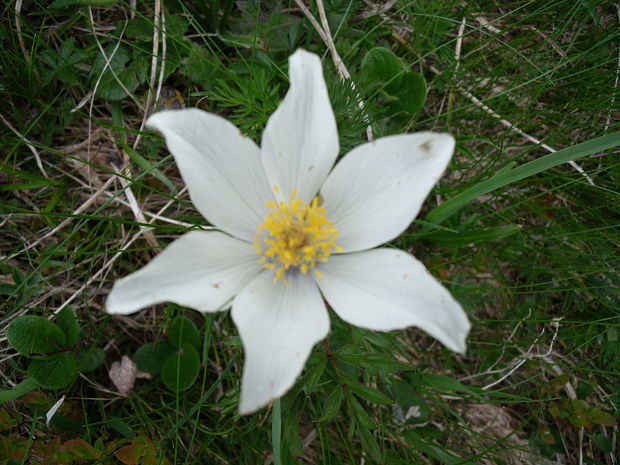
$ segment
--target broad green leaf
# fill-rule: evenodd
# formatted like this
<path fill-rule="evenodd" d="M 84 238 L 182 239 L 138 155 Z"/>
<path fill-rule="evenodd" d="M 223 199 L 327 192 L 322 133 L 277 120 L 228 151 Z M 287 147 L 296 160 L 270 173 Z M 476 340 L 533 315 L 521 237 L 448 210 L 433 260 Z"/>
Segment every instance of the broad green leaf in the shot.
<path fill-rule="evenodd" d="M 96 460 L 99 455 L 95 449 L 89 444 L 85 441 L 81 439 L 70 439 L 63 444 L 61 448 L 62 452 L 67 452 L 73 460 L 79 461 L 86 460 Z"/>
<path fill-rule="evenodd" d="M 61 353 L 43 360 L 33 360 L 27 369 L 28 377 L 44 388 L 51 389 L 60 389 L 69 385 L 74 381 L 77 376 L 78 370 L 77 363 L 73 354 Z"/>
<path fill-rule="evenodd" d="M 517 233 L 522 229 L 520 225 L 508 225 L 497 227 L 474 230 L 456 231 L 458 232 L 437 231 L 423 237 L 424 239 L 439 243 L 459 244 L 463 245 L 499 239 L 507 237 Z"/>
<path fill-rule="evenodd" d="M 199 45 L 192 43 L 188 56 L 183 60 L 183 64 L 180 69 L 180 72 L 191 81 L 198 84 L 204 89 L 210 89 L 215 83 L 215 77 L 217 72 L 217 68 L 213 62 L 212 64 L 212 58 L 208 51 Z"/>
<path fill-rule="evenodd" d="M 117 48 L 111 43 L 105 50 L 105 55 L 111 59 L 108 67 L 105 68 L 106 60 L 100 53 L 94 61 L 90 79 L 93 87 L 98 80 L 97 95 L 102 98 L 111 101 L 116 101 L 121 100 L 128 96 L 127 92 L 133 93 L 139 85 L 145 82 L 147 77 L 146 73 L 148 68 L 147 57 L 138 49 L 129 50 L 129 48 L 122 45 Z"/>
<path fill-rule="evenodd" d="M 321 422 L 329 420 L 335 417 L 339 412 L 343 396 L 343 390 L 342 385 L 338 384 L 328 397 L 325 403 L 322 416 L 317 420 Z"/>
<path fill-rule="evenodd" d="M 501 172 L 486 180 L 459 193 L 431 211 L 424 220 L 440 224 L 450 217 L 463 207 L 480 196 L 501 188 L 512 183 L 540 173 L 554 167 L 586 156 L 613 148 L 620 145 L 620 131 L 619 131 L 568 147 L 519 166 L 513 169 Z"/>
<path fill-rule="evenodd" d="M 76 351 L 75 355 L 78 365 L 78 371 L 84 373 L 93 371 L 99 367 L 104 362 L 106 355 L 105 351 L 103 349 L 93 346 L 81 348 Z"/>
<path fill-rule="evenodd" d="M 393 109 L 406 112 L 408 116 L 416 114 L 423 106 L 425 102 L 427 93 L 427 85 L 423 76 L 416 72 L 408 71 L 403 73 L 401 81 L 394 95 L 398 98 L 392 105 Z"/>
<path fill-rule="evenodd" d="M 43 317 L 32 315 L 24 315 L 15 319 L 7 328 L 6 333 L 9 344 L 18 352 L 22 355 L 29 356 L 32 354 L 41 354 L 53 352 L 59 349 L 65 342 L 66 338 L 64 333 L 57 325 Z"/>
<path fill-rule="evenodd" d="M 162 369 L 163 362 L 170 354 L 174 352 L 174 347 L 167 343 L 163 342 L 156 343 L 149 343 L 142 346 L 134 353 L 134 361 L 139 369 L 144 372 L 152 374 L 159 374 Z"/>
<path fill-rule="evenodd" d="M 590 409 L 587 413 L 587 417 L 592 423 L 605 426 L 613 427 L 617 426 L 617 422 L 613 415 L 597 407 Z"/>
<path fill-rule="evenodd" d="M 126 465 L 137 465 L 142 457 L 146 452 L 146 446 L 139 444 L 131 444 L 133 445 L 128 445 L 121 448 L 114 453 L 117 459 Z"/>
<path fill-rule="evenodd" d="M 166 358 L 163 365 L 161 373 L 162 379 L 165 385 L 172 391 L 180 391 L 189 388 L 195 381 L 199 373 L 200 365 L 200 358 L 198 353 L 193 345 L 187 343 Z"/>
<path fill-rule="evenodd" d="M 68 306 L 58 313 L 54 322 L 63 332 L 65 335 L 65 344 L 68 346 L 72 346 L 78 343 L 79 328 L 76 313 L 73 308 Z"/>
<path fill-rule="evenodd" d="M 186 344 L 190 344 L 197 348 L 199 348 L 201 344 L 200 337 L 198 330 L 192 321 L 183 316 L 177 316 L 172 322 L 166 333 L 169 343 L 176 348 L 180 348 Z"/>
<path fill-rule="evenodd" d="M 108 415 L 108 422 L 107 426 L 111 429 L 117 432 L 126 438 L 132 438 L 136 436 L 136 434 L 124 421 L 117 417 L 113 415 Z"/>
<path fill-rule="evenodd" d="M 390 49 L 383 47 L 374 47 L 366 53 L 362 61 L 361 68 L 361 72 L 363 81 L 373 84 L 384 86 L 384 90 L 391 94 L 397 91 L 401 84 L 404 69 L 404 65 L 400 59 Z"/>
<path fill-rule="evenodd" d="M 613 442 L 606 436 L 602 434 L 595 434 L 593 438 L 593 441 L 596 446 L 602 451 L 607 453 L 611 453 L 613 450 Z"/>
<path fill-rule="evenodd" d="M 38 385 L 28 378 L 23 380 L 13 388 L 5 391 L 0 391 L 0 405 L 8 401 L 17 399 L 33 391 L 38 388 Z"/>

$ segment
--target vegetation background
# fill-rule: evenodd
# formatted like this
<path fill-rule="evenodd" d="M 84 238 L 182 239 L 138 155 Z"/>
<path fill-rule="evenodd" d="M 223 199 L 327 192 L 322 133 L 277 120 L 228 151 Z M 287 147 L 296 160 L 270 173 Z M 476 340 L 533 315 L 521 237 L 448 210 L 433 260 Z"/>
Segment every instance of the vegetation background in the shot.
<path fill-rule="evenodd" d="M 617 423 L 620 413 L 619 195 L 618 118 L 620 58 L 619 4 L 606 0 L 385 0 L 331 0 L 304 2 L 289 0 L 17 0 L 3 3 L 0 30 L 0 182 L 0 433 L 0 464 L 255 464 L 259 463 L 518 464 L 618 464 Z M 332 313 L 332 331 L 326 343 L 317 345 L 301 379 L 279 404 L 243 418 L 236 414 L 243 355 L 237 333 L 226 312 L 206 315 L 167 304 L 126 317 L 110 317 L 102 307 L 113 281 L 139 268 L 175 237 L 205 222 L 191 206 L 181 178 L 159 135 L 144 131 L 144 120 L 160 108 L 198 107 L 227 117 L 258 142 L 266 121 L 287 91 L 287 57 L 299 46 L 321 55 L 340 134 L 342 153 L 365 141 L 367 125 L 376 136 L 421 130 L 449 131 L 457 138 L 456 156 L 409 231 L 391 245 L 414 252 L 462 303 L 474 325 L 465 356 L 455 355 L 417 329 L 383 334 L 346 326 Z M 37 319 L 28 320 L 57 343 L 27 358 L 8 342 L 6 328 L 24 315 L 50 317 L 64 331 L 63 342 Z M 195 362 L 182 360 L 177 345 L 189 335 L 199 357 Z M 328 33 L 352 79 L 343 80 L 334 64 Z M 64 395 L 66 399 L 48 425 L 44 414 Z M 149 375 L 134 382 L 130 358 Z M 172 357 L 166 372 L 158 368 L 165 357 Z"/>

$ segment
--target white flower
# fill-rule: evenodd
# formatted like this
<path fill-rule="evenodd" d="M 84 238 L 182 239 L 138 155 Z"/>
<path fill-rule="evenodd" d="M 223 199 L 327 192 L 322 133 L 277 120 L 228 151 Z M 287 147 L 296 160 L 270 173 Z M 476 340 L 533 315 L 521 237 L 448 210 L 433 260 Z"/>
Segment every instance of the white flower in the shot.
<path fill-rule="evenodd" d="M 433 185 L 437 182 L 452 156 L 455 141 L 450 135 L 427 132 L 385 137 L 353 149 L 332 169 L 339 151 L 337 130 L 318 56 L 300 49 L 289 58 L 290 88 L 285 98 L 267 123 L 260 148 L 224 118 L 195 109 L 158 112 L 147 121 L 149 126 L 162 132 L 186 183 L 194 206 L 220 231 L 192 231 L 177 239 L 142 269 L 116 282 L 106 301 L 108 313 L 127 314 L 166 300 L 207 313 L 229 308 L 243 343 L 245 358 L 240 405 L 242 415 L 253 412 L 287 392 L 301 372 L 314 344 L 327 336 L 330 324 L 324 298 L 340 318 L 361 328 L 388 331 L 416 325 L 456 352 L 465 352 L 465 339 L 470 327 L 466 314 L 445 288 L 409 253 L 390 248 L 372 248 L 398 237 L 414 220 Z"/>

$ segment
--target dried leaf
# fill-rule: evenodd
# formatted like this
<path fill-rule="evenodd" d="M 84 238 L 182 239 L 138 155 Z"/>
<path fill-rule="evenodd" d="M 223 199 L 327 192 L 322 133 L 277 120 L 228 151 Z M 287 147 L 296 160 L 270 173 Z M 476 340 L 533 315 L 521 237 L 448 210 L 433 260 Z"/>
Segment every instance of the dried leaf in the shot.
<path fill-rule="evenodd" d="M 141 458 L 145 452 L 145 446 L 140 444 L 133 444 L 121 448 L 114 453 L 118 460 L 122 462 L 127 465 L 135 465 L 139 463 Z"/>
<path fill-rule="evenodd" d="M 119 363 L 119 361 L 114 362 L 111 367 L 109 372 L 109 376 L 112 381 L 121 395 L 127 395 L 133 387 L 136 378 L 137 370 L 136 364 L 127 356 L 124 355 Z"/>

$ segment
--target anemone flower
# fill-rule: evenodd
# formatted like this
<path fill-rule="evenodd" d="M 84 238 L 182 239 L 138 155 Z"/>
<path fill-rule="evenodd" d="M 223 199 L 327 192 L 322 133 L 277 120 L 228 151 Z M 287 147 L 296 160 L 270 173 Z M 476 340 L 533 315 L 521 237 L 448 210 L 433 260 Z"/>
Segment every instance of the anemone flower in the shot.
<path fill-rule="evenodd" d="M 321 62 L 316 55 L 300 49 L 289 58 L 290 87 L 283 101 L 267 122 L 260 148 L 234 125 L 219 116 L 196 109 L 162 111 L 149 118 L 147 126 L 161 132 L 187 186 L 194 206 L 217 230 L 192 230 L 173 242 L 143 268 L 117 281 L 106 301 L 108 313 L 128 314 L 148 306 L 168 301 L 206 313 L 232 308 L 231 315 L 240 335 L 245 355 L 239 410 L 242 415 L 253 412 L 288 392 L 301 372 L 314 344 L 328 336 L 330 321 L 325 301 L 343 321 L 370 330 L 389 331 L 414 326 L 422 329 L 449 348 L 462 354 L 470 324 L 465 313 L 448 291 L 409 253 L 392 248 L 374 248 L 402 234 L 419 212 L 422 203 L 449 163 L 454 149 L 454 138 L 447 134 L 423 132 L 385 137 L 356 147 L 334 166 L 339 150 L 337 127 L 323 76 Z"/>

